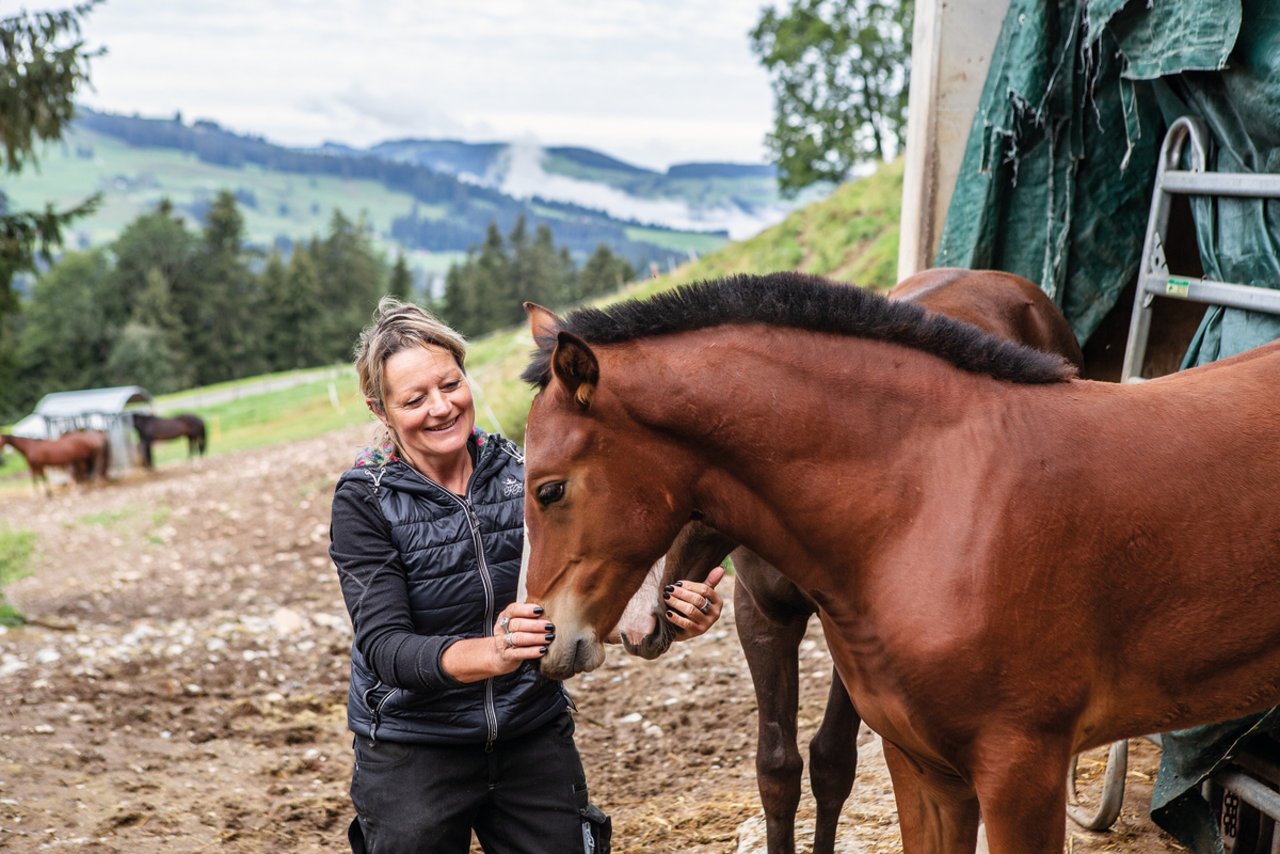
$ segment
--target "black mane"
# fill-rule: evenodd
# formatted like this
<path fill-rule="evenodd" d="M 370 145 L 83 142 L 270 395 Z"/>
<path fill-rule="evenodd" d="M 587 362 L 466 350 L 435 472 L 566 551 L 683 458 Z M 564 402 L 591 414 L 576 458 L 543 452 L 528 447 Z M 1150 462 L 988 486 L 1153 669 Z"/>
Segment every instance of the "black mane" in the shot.
<path fill-rule="evenodd" d="M 798 273 L 777 273 L 763 276 L 741 275 L 683 286 L 641 301 L 627 301 L 604 309 L 586 308 L 570 313 L 561 328 L 592 344 L 608 344 L 729 324 L 758 323 L 895 342 L 934 354 L 969 372 L 988 374 L 996 378 L 1019 383 L 1038 384 L 1058 382 L 1075 377 L 1075 369 L 1064 359 L 990 335 L 970 325 L 925 310 L 912 302 L 890 300 L 864 289 Z M 545 387 L 550 379 L 550 360 L 555 338 L 541 338 L 522 379 L 537 387 Z"/>

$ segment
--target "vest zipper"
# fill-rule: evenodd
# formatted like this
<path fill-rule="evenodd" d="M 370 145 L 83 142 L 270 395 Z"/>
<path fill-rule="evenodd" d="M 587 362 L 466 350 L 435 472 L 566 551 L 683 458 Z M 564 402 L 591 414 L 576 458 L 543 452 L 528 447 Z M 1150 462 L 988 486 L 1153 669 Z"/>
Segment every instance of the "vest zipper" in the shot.
<path fill-rule="evenodd" d="M 492 637 L 492 627 L 496 618 L 494 610 L 496 604 L 492 577 L 486 560 L 478 522 L 469 499 L 462 501 L 477 551 L 480 578 L 485 591 L 485 637 Z M 485 747 L 486 752 L 491 752 L 497 737 L 497 720 L 494 696 L 494 680 L 492 676 L 485 680 L 485 711 L 489 729 Z"/>
<path fill-rule="evenodd" d="M 492 578 L 486 559 L 479 524 L 470 501 L 472 488 L 484 461 L 483 453 L 478 453 L 468 482 L 465 497 L 460 497 L 450 490 L 436 483 L 410 467 L 422 480 L 434 486 L 461 506 L 465 513 L 477 553 L 478 570 L 485 593 L 485 604 L 484 637 L 491 637 L 496 616 L 494 612 L 495 598 Z M 491 752 L 498 734 L 498 725 L 494 695 L 494 677 L 485 678 L 485 693 L 484 706 L 488 731 L 485 746 L 486 753 Z"/>
<path fill-rule="evenodd" d="M 376 743 L 376 734 L 380 721 L 383 708 L 398 689 L 392 689 L 389 693 L 380 700 L 377 705 L 371 708 L 370 742 Z M 366 693 L 371 693 L 376 687 Z M 366 699 L 366 706 L 368 704 Z"/>

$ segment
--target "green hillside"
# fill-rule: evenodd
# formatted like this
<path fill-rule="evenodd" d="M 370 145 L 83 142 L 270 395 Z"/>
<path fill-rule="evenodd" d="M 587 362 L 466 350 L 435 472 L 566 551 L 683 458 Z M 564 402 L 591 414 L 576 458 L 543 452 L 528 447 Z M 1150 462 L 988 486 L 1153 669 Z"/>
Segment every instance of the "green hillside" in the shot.
<path fill-rule="evenodd" d="M 759 274 L 782 271 L 797 271 L 855 283 L 884 292 L 896 283 L 903 168 L 902 160 L 887 164 L 867 178 L 840 185 L 829 197 L 793 212 L 785 221 L 748 240 L 735 243 L 680 267 L 668 275 L 632 284 L 601 304 L 648 296 L 683 284 L 740 273 Z M 526 329 L 522 327 L 489 335 L 472 342 L 467 363 L 479 406 L 478 419 L 482 426 L 496 428 L 520 442 L 533 392 L 517 378 L 526 366 L 533 344 Z"/>
<path fill-rule="evenodd" d="M 194 222 L 199 222 L 220 189 L 236 195 L 250 242 L 262 247 L 308 239 L 325 232 L 335 209 L 353 219 L 365 215 L 376 241 L 385 248 L 400 247 L 410 254 L 415 268 L 440 273 L 472 247 L 480 245 L 491 222 L 505 233 L 523 216 L 532 229 L 544 223 L 552 227 L 557 242 L 583 261 L 601 242 L 639 267 L 655 260 L 667 264 L 692 252 L 724 245 L 725 235 L 653 226 L 571 203 L 544 199 L 524 201 L 407 160 L 384 159 L 362 151 L 331 148 L 315 151 L 279 147 L 261 138 L 234 134 L 211 122 L 131 117 L 83 110 L 60 143 L 43 148 L 38 166 L 6 180 L 4 192 L 12 209 L 42 209 L 48 201 L 65 209 L 98 192 L 102 195 L 99 211 L 76 222 L 69 235 L 68 247 L 81 249 L 109 242 L 131 222 L 165 198 Z"/>
<path fill-rule="evenodd" d="M 96 214 L 76 224 L 70 241 L 82 248 L 109 241 L 140 214 L 151 210 L 167 196 L 179 210 L 191 216 L 201 210 L 223 188 L 237 193 L 248 231 L 258 243 L 269 243 L 279 234 L 299 241 L 324 232 L 334 209 L 340 209 L 354 217 L 364 212 L 376 234 L 386 239 L 394 217 L 410 213 L 416 201 L 409 194 L 390 190 L 374 180 L 345 179 L 334 176 L 290 174 L 250 165 L 231 167 L 202 161 L 193 153 L 169 149 L 137 147 L 101 133 L 78 127 L 69 132 L 61 144 L 46 147 L 38 169 L 28 170 L 6 181 L 5 190 L 15 208 L 34 209 L 49 201 L 62 208 L 73 204 L 96 192 L 103 192 L 103 205 Z"/>

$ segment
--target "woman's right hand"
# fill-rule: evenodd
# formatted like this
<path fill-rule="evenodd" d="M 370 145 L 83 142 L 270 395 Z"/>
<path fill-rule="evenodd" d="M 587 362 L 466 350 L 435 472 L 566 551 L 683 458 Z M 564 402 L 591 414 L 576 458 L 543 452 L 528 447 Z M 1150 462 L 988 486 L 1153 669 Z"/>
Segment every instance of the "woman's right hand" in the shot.
<path fill-rule="evenodd" d="M 527 602 L 517 602 L 509 605 L 501 612 L 495 624 L 492 641 L 494 650 L 503 673 L 513 672 L 524 661 L 537 659 L 545 656 L 549 644 L 555 639 L 555 626 L 544 618 L 542 606 Z"/>

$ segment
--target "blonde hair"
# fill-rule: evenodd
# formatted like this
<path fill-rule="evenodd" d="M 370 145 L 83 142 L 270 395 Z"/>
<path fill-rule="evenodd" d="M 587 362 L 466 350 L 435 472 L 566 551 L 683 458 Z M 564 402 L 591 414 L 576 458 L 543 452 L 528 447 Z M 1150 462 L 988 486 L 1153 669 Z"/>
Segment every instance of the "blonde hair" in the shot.
<path fill-rule="evenodd" d="M 389 296 L 381 299 L 373 316 L 373 323 L 361 333 L 354 350 L 355 364 L 361 391 L 364 397 L 375 404 L 380 412 L 385 414 L 384 388 L 384 365 L 390 357 L 410 347 L 434 346 L 445 350 L 453 356 L 459 368 L 465 373 L 466 342 L 463 336 L 418 305 L 404 302 Z"/>

